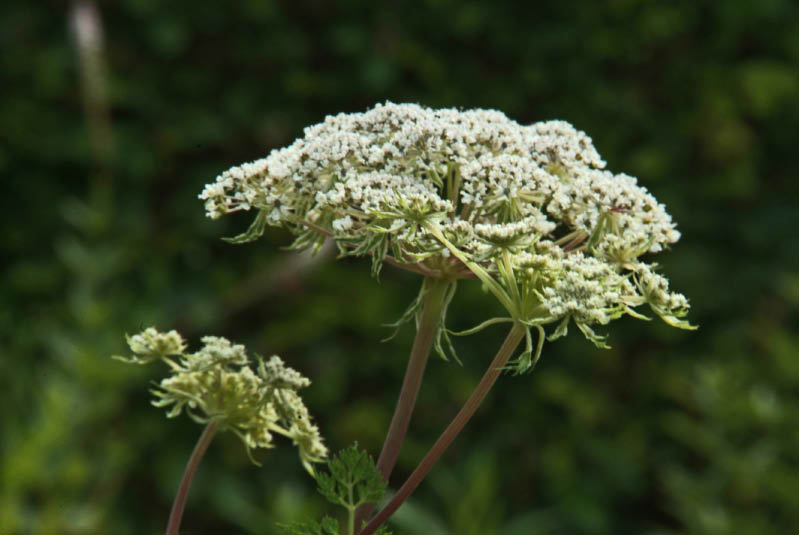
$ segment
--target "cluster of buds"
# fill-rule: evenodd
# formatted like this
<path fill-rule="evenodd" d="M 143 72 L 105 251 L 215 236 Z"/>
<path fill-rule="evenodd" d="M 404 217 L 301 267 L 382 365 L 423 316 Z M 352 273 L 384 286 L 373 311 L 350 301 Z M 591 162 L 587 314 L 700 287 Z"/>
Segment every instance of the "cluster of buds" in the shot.
<path fill-rule="evenodd" d="M 152 390 L 155 399 L 152 405 L 169 408 L 167 417 L 176 417 L 184 411 L 193 419 L 201 424 L 216 421 L 219 429 L 231 431 L 243 440 L 249 455 L 252 448 L 273 448 L 273 432 L 288 437 L 298 447 L 301 460 L 306 469 L 312 472 L 312 463 L 321 461 L 328 454 L 317 427 L 313 424 L 309 413 L 297 391 L 310 385 L 310 381 L 295 370 L 286 366 L 277 355 L 265 360 L 259 357 L 253 363 L 242 345 L 233 344 L 225 338 L 210 336 L 202 338 L 203 347 L 195 353 L 186 353 L 186 341 L 175 331 L 161 333 L 152 327 L 127 339 L 133 354 L 130 358 L 116 357 L 127 362 L 144 364 L 158 360 L 165 362 L 172 372 Z"/>
<path fill-rule="evenodd" d="M 371 256 L 375 275 L 385 261 L 429 277 L 451 280 L 477 277 L 499 299 L 514 321 L 528 325 L 527 349 L 518 361 L 517 372 L 531 368 L 540 352 L 547 324 L 558 324 L 550 338 L 562 336 L 572 320 L 593 343 L 605 348 L 604 338 L 591 329 L 626 314 L 644 319 L 634 308 L 645 303 L 667 323 L 682 328 L 693 328 L 682 319 L 689 308 L 683 295 L 669 292 L 667 282 L 640 256 L 661 251 L 680 237 L 666 208 L 630 175 L 609 173 L 589 137 L 561 120 L 523 126 L 494 110 L 429 109 L 418 105 L 385 103 L 363 113 L 339 114 L 305 130 L 305 136 L 262 159 L 226 170 L 200 194 L 210 218 L 242 210 L 258 210 L 250 229 L 232 241 L 241 242 L 257 239 L 268 225 L 282 226 L 296 235 L 294 248 L 316 248 L 329 236 L 336 242 L 342 255 Z M 530 331 L 533 326 L 540 332 L 539 344 L 533 358 Z"/>

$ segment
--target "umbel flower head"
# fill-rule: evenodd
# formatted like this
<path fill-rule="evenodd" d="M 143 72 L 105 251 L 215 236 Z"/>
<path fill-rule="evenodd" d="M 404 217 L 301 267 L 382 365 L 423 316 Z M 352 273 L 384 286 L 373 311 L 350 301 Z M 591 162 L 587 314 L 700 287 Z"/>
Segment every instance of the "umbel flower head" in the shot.
<path fill-rule="evenodd" d="M 296 235 L 295 248 L 317 248 L 327 236 L 334 238 L 342 255 L 371 256 L 375 275 L 384 261 L 425 275 L 453 281 L 477 276 L 510 312 L 510 319 L 544 331 L 542 325 L 558 322 L 554 337 L 564 334 L 572 319 L 587 337 L 602 347 L 605 343 L 590 327 L 604 324 L 626 313 L 643 319 L 633 308 L 645 303 L 672 326 L 691 328 L 682 318 L 689 308 L 685 297 L 669 292 L 667 282 L 639 257 L 662 251 L 680 237 L 666 208 L 631 176 L 609 172 L 588 136 L 560 120 L 521 125 L 494 110 L 431 109 L 412 104 L 385 103 L 363 113 L 339 114 L 311 127 L 290 146 L 272 151 L 267 157 L 226 170 L 200 194 L 210 218 L 242 210 L 257 210 L 257 215 L 249 230 L 231 241 L 242 242 L 257 239 L 268 225 L 282 226 Z M 528 349 L 519 361 L 519 370 L 531 367 L 531 343 L 528 331 Z"/>
<path fill-rule="evenodd" d="M 167 417 L 175 417 L 185 410 L 191 418 L 200 423 L 216 420 L 220 429 L 230 430 L 242 439 L 249 453 L 252 448 L 273 448 L 273 433 L 287 436 L 298 447 L 301 460 L 306 469 L 312 472 L 311 463 L 320 461 L 328 454 L 317 429 L 312 423 L 310 415 L 297 391 L 310 385 L 310 381 L 295 370 L 286 366 L 277 355 L 267 360 L 258 357 L 254 367 L 243 346 L 233 344 L 225 338 L 210 336 L 202 337 L 203 347 L 195 353 L 185 353 L 186 344 L 178 332 L 159 333 L 155 328 L 149 328 L 139 334 L 128 338 L 128 343 L 134 354 L 131 358 L 118 358 L 127 362 L 146 363 L 161 359 L 170 366 L 171 373 L 152 390 L 155 407 L 169 407 Z"/>
<path fill-rule="evenodd" d="M 128 358 L 117 356 L 116 359 L 131 363 L 142 364 L 147 364 L 156 360 L 163 360 L 171 362 L 169 357 L 182 355 L 186 348 L 185 340 L 174 330 L 164 333 L 159 333 L 156 329 L 151 327 L 146 329 L 140 333 L 133 336 L 126 336 L 127 342 L 133 352 L 133 356 Z"/>

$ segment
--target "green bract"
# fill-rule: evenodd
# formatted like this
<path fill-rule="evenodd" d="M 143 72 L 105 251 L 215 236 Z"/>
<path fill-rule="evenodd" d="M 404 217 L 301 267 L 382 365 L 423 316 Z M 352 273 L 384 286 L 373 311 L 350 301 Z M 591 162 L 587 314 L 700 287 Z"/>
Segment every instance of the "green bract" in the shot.
<path fill-rule="evenodd" d="M 371 256 L 375 275 L 385 261 L 431 277 L 452 281 L 477 276 L 507 309 L 511 320 L 539 329 L 539 341 L 534 359 L 529 329 L 526 351 L 518 361 L 517 371 L 529 369 L 539 353 L 544 334 L 543 325 L 558 324 L 551 338 L 564 334 L 571 320 L 598 346 L 605 347 L 604 339 L 591 329 L 626 314 L 642 318 L 633 308 L 645 303 L 670 324 L 682 328 L 693 328 L 683 319 L 689 307 L 683 295 L 668 292 L 668 283 L 639 257 L 647 253 L 657 253 L 678 240 L 680 235 L 665 208 L 630 175 L 609 173 L 589 137 L 561 120 L 523 126 L 494 110 L 432 110 L 417 105 L 385 103 L 363 113 L 339 114 L 305 130 L 305 136 L 257 161 L 230 168 L 200 193 L 211 218 L 242 210 L 259 211 L 251 228 L 233 241 L 250 241 L 260 236 L 267 225 L 282 226 L 296 235 L 295 248 L 317 248 L 328 235 L 336 242 L 342 255 Z M 497 317 L 482 326 L 505 320 Z"/>
<path fill-rule="evenodd" d="M 311 463 L 321 461 L 327 454 L 327 450 L 297 390 L 310 385 L 310 381 L 294 370 L 286 366 L 277 355 L 265 360 L 257 356 L 257 366 L 253 367 L 244 346 L 233 344 L 225 338 L 209 336 L 202 338 L 203 347 L 195 353 L 185 353 L 185 342 L 174 330 L 163 335 L 151 327 L 140 334 L 127 338 L 134 355 L 128 362 L 142 363 L 158 359 L 164 360 L 171 368 L 171 375 L 163 379 L 152 392 L 155 397 L 153 404 L 158 407 L 169 407 L 167 417 L 175 417 L 185 410 L 196 422 L 205 423 L 215 419 L 220 429 L 232 431 L 242 439 L 249 453 L 252 448 L 269 448 L 273 446 L 272 432 L 289 437 L 298 448 L 303 465 L 313 474 Z M 166 355 L 177 356 L 173 361 Z"/>

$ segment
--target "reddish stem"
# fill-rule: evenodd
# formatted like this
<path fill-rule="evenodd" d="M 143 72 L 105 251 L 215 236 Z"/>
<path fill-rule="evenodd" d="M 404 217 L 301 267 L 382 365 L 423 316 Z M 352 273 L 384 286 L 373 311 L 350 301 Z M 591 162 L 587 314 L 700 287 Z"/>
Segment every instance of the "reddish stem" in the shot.
<path fill-rule="evenodd" d="M 190 487 L 194 476 L 202 459 L 218 428 L 218 420 L 212 419 L 206 426 L 195 447 L 185 469 L 179 488 L 175 497 L 170 515 L 166 532 L 167 535 L 179 535 L 180 526 Z"/>
<path fill-rule="evenodd" d="M 396 407 L 376 466 L 387 483 L 394 467 L 408 428 L 435 335 L 449 282 L 441 279 L 426 279 L 423 309 Z M 356 512 L 356 526 L 360 527 L 363 521 L 367 519 L 374 509 L 374 504 L 363 504 Z"/>
<path fill-rule="evenodd" d="M 512 355 L 525 335 L 525 327 L 520 324 L 514 324 L 490 365 L 475 389 L 462 408 L 411 475 L 383 509 L 360 531 L 361 535 L 371 535 L 398 509 L 417 487 L 426 476 L 437 461 L 450 445 L 473 415 L 484 399 Z"/>

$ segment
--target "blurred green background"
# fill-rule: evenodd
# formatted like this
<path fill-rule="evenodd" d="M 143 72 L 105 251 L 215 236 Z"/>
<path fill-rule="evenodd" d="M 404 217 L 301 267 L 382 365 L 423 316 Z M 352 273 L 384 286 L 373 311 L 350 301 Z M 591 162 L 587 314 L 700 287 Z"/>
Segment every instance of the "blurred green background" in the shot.
<path fill-rule="evenodd" d="M 0 533 L 154 533 L 163 530 L 174 491 L 200 428 L 186 417 L 171 421 L 149 403 L 148 387 L 163 370 L 126 366 L 108 357 L 126 351 L 123 335 L 151 325 L 178 329 L 196 345 L 201 334 L 222 334 L 264 354 L 277 353 L 315 381 L 304 395 L 332 449 L 357 441 L 376 455 L 391 414 L 413 332 L 407 327 L 391 342 L 379 343 L 417 290 L 419 279 L 385 268 L 380 284 L 369 278 L 368 261 L 308 258 L 280 250 L 290 237 L 274 230 L 254 245 L 232 246 L 219 240 L 247 228 L 249 217 L 206 220 L 197 193 L 222 170 L 287 144 L 329 113 L 360 111 L 386 100 L 441 107 L 494 108 L 523 123 L 558 117 L 589 133 L 612 170 L 634 175 L 669 208 L 684 238 L 658 260 L 675 288 L 690 297 L 699 332 L 684 332 L 627 318 L 611 325 L 611 351 L 598 350 L 576 334 L 548 346 L 533 375 L 502 377 L 481 410 L 393 523 L 398 533 L 517 534 L 625 533 L 786 534 L 799 525 L 799 238 L 799 8 L 791 0 L 506 2 L 430 0 L 417 3 L 319 0 L 210 2 L 137 0 L 92 3 L 6 1 L 0 9 L 0 166 L 2 197 L 0 309 L 2 433 L 0 439 Z M 196 478 L 184 522 L 186 533 L 272 533 L 274 522 L 321 514 L 325 507 L 288 444 L 259 456 L 265 467 L 253 467 L 235 436 L 217 437 Z M 401 482 L 465 399 L 504 335 L 499 327 L 458 343 L 463 367 L 433 357 L 393 482 Z M 450 317 L 453 327 L 466 328 L 489 316 L 495 304 L 476 285 L 463 284 Z M 102 48 L 80 48 L 76 34 L 91 44 L 94 20 L 101 22 Z"/>

